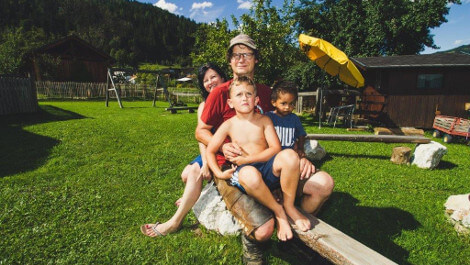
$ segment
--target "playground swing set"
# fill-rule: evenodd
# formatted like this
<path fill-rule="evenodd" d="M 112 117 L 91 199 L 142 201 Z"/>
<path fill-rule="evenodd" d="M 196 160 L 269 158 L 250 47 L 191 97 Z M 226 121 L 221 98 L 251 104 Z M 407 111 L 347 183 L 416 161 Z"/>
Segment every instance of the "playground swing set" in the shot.
<path fill-rule="evenodd" d="M 198 106 L 188 106 L 184 103 L 177 100 L 173 100 L 168 89 L 167 84 L 164 79 L 165 79 L 165 75 L 169 75 L 175 71 L 169 68 L 156 71 L 150 70 L 137 70 L 125 68 L 108 68 L 107 75 L 107 84 L 105 94 L 106 99 L 105 104 L 107 108 L 109 105 L 110 92 L 115 94 L 117 100 L 121 109 L 123 106 L 120 94 L 121 94 L 119 86 L 116 84 L 119 79 L 125 79 L 125 73 L 130 74 L 145 73 L 152 74 L 156 75 L 155 87 L 154 91 L 153 102 L 152 106 L 155 107 L 156 106 L 157 94 L 159 90 L 159 86 L 163 92 L 166 102 L 167 100 L 170 106 L 165 109 L 173 114 L 177 113 L 178 110 L 188 110 L 189 113 L 194 113 Z"/>

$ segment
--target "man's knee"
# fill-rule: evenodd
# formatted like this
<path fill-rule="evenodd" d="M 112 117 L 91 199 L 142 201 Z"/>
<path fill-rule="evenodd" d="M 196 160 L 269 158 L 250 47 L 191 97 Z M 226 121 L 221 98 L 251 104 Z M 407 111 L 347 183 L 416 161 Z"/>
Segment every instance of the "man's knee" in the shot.
<path fill-rule="evenodd" d="M 323 197 L 329 197 L 333 191 L 334 187 L 334 181 L 332 177 L 327 173 L 323 171 L 319 171 L 310 178 L 306 183 L 304 187 L 304 194 L 311 195 L 315 195 Z"/>
<path fill-rule="evenodd" d="M 270 219 L 270 220 L 256 229 L 255 229 L 253 233 L 255 240 L 256 240 L 260 242 L 266 241 L 270 239 L 274 231 L 275 223 L 273 218 Z"/>

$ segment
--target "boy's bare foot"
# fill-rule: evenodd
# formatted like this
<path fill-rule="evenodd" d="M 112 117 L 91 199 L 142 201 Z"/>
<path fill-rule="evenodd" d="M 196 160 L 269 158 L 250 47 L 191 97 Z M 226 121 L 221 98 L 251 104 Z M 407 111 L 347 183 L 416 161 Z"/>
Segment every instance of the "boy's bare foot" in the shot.
<path fill-rule="evenodd" d="M 295 206 L 290 206 L 292 207 L 284 207 L 285 210 L 288 216 L 293 220 L 296 225 L 298 229 L 304 232 L 308 231 L 311 227 L 311 224 L 309 219 L 295 208 Z"/>
<path fill-rule="evenodd" d="M 283 210 L 282 213 L 278 215 L 275 214 L 277 230 L 277 235 L 278 239 L 282 241 L 286 241 L 292 239 L 293 235 L 290 224 L 289 223 L 286 215 Z"/>

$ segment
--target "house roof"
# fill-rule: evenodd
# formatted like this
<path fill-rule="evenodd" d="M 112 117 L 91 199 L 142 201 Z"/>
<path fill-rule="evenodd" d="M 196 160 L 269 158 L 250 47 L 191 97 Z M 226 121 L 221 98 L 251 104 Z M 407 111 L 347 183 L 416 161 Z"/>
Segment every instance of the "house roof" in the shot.
<path fill-rule="evenodd" d="M 113 58 L 104 52 L 96 48 L 87 42 L 80 38 L 74 35 L 69 36 L 64 38 L 43 46 L 39 48 L 34 50 L 33 53 L 37 54 L 41 54 L 45 53 L 53 55 L 58 56 L 65 59 L 69 59 L 73 58 L 78 59 L 92 61 L 108 61 L 112 62 L 115 60 Z"/>
<path fill-rule="evenodd" d="M 436 54 L 414 55 L 388 56 L 377 57 L 357 58 L 351 58 L 352 61 L 359 67 L 363 69 L 374 68 L 394 68 L 398 67 L 402 68 L 407 67 L 446 67 L 465 66 L 470 67 L 470 55 L 465 54 L 449 53 L 434 53 Z"/>

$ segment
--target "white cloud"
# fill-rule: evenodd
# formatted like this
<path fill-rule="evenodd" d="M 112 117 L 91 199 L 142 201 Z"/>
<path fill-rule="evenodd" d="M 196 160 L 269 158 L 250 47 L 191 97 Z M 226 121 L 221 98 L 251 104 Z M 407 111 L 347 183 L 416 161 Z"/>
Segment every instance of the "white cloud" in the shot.
<path fill-rule="evenodd" d="M 463 40 L 455 40 L 454 43 L 454 45 L 459 45 L 463 43 Z"/>
<path fill-rule="evenodd" d="M 195 2 L 193 3 L 191 8 L 190 11 L 196 10 L 199 9 L 203 9 L 201 10 L 208 8 L 210 8 L 214 5 L 212 4 L 214 3 L 205 1 L 201 3 L 197 3 Z"/>
<path fill-rule="evenodd" d="M 237 0 L 238 5 L 238 9 L 250 9 L 252 6 L 252 2 L 249 0 Z"/>
<path fill-rule="evenodd" d="M 168 11 L 175 14 L 178 14 L 177 10 L 179 9 L 177 5 L 173 3 L 167 2 L 164 0 L 159 0 L 158 2 L 153 5 L 155 6 Z"/>
<path fill-rule="evenodd" d="M 214 6 L 212 2 L 205 1 L 203 2 L 194 2 L 190 10 L 189 18 L 193 19 L 198 22 L 204 22 L 206 23 L 215 21 L 218 17 L 219 19 L 222 13 L 223 13 L 224 9 L 223 7 L 214 8 Z"/>

